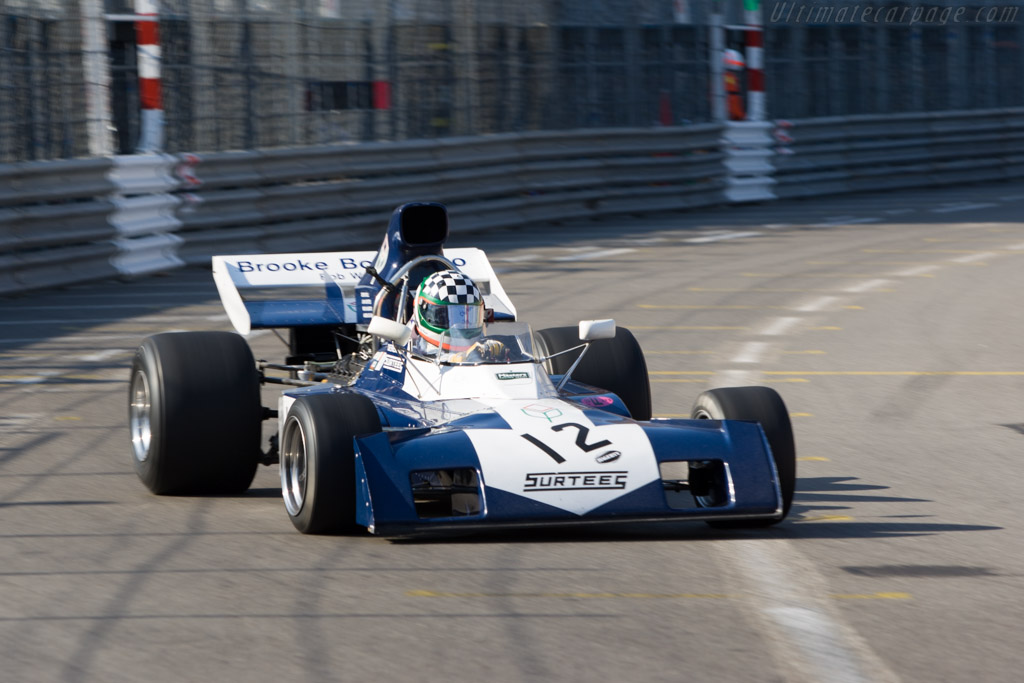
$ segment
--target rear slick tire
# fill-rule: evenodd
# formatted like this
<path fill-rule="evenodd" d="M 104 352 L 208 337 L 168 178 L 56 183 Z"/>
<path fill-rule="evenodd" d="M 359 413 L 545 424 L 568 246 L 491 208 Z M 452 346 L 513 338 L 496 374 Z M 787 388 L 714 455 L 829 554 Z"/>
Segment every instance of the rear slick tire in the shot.
<path fill-rule="evenodd" d="M 752 386 L 713 389 L 700 394 L 693 405 L 691 416 L 695 419 L 739 420 L 759 423 L 767 439 L 778 475 L 782 501 L 782 517 L 778 519 L 758 520 L 708 521 L 711 526 L 721 528 L 753 528 L 770 526 L 778 523 L 788 515 L 794 497 L 796 477 L 796 455 L 794 438 L 788 411 L 782 399 L 776 391 L 768 387 Z"/>
<path fill-rule="evenodd" d="M 249 489 L 259 463 L 262 414 L 259 377 L 252 354 L 245 340 L 237 334 L 224 332 L 182 332 L 158 334 L 145 339 L 137 350 L 133 361 L 129 389 L 129 422 L 133 468 L 142 481 L 154 494 L 239 494 Z"/>

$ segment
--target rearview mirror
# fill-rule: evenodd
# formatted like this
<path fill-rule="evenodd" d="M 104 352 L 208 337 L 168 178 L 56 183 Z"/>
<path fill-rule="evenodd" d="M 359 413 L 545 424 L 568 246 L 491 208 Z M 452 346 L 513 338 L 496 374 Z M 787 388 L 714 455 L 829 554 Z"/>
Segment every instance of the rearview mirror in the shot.
<path fill-rule="evenodd" d="M 411 330 L 408 326 L 393 320 L 380 316 L 373 316 L 368 326 L 367 330 L 370 334 L 393 342 L 399 346 L 403 346 L 408 342 L 411 335 Z"/>
<path fill-rule="evenodd" d="M 579 326 L 579 338 L 584 341 L 591 341 L 601 339 L 610 339 L 615 337 L 616 333 L 616 325 L 614 319 L 604 319 L 602 320 L 588 320 L 580 321 Z"/>

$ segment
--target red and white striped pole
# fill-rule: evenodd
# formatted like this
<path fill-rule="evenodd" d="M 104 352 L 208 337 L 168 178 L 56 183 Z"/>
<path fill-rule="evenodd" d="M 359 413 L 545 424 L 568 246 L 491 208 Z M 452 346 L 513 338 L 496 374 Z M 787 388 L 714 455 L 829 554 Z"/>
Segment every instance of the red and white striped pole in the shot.
<path fill-rule="evenodd" d="M 747 76 L 747 119 L 754 121 L 764 121 L 766 114 L 764 76 L 764 32 L 760 0 L 744 0 L 745 33 Z"/>
<path fill-rule="evenodd" d="M 159 40 L 159 15 L 158 0 L 135 0 L 135 23 L 137 46 L 137 61 L 140 101 L 140 135 L 137 147 L 138 152 L 159 152 L 163 146 L 164 113 L 162 103 L 161 80 L 161 50 Z"/>

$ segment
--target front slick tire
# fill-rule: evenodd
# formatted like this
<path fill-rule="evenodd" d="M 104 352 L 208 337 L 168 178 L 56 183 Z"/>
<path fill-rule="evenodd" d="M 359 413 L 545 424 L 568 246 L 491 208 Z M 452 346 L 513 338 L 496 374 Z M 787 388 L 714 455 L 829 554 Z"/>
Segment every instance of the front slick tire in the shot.
<path fill-rule="evenodd" d="M 356 522 L 356 487 L 354 437 L 380 432 L 381 427 L 377 411 L 371 400 L 362 395 L 350 393 L 324 393 L 301 396 L 292 405 L 283 429 L 280 457 L 282 493 L 287 511 L 293 524 L 300 532 L 308 534 L 327 534 L 352 533 L 360 529 Z"/>
<path fill-rule="evenodd" d="M 776 524 L 787 516 L 791 507 L 795 491 L 796 473 L 796 458 L 794 437 L 788 411 L 782 399 L 777 392 L 767 387 L 753 386 L 713 389 L 700 394 L 695 401 L 691 414 L 694 419 L 741 420 L 759 423 L 767 438 L 778 475 L 782 499 L 782 517 L 778 519 L 741 520 L 729 521 L 708 521 L 711 526 L 719 528 L 759 528 Z"/>
<path fill-rule="evenodd" d="M 572 379 L 615 394 L 622 400 L 634 420 L 643 421 L 650 420 L 652 416 L 651 392 L 646 363 L 640 345 L 632 333 L 627 328 L 617 327 L 615 337 L 611 339 L 602 339 L 591 342 L 586 354 L 573 373 Z M 540 355 L 545 356 L 581 345 L 578 326 L 539 329 L 535 335 Z M 545 364 L 550 374 L 565 374 L 578 357 L 580 352 L 570 352 L 549 359 Z"/>
<path fill-rule="evenodd" d="M 248 490 L 259 464 L 262 414 L 259 377 L 250 349 L 243 338 L 233 333 L 208 331 L 158 334 L 145 339 L 137 350 L 133 361 L 129 392 L 129 422 L 134 469 L 144 484 L 155 494 L 237 494 Z"/>

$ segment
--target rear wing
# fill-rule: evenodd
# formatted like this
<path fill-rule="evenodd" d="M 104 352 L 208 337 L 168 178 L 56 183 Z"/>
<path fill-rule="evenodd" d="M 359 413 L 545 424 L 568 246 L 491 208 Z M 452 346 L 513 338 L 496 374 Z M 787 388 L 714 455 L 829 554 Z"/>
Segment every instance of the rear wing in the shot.
<path fill-rule="evenodd" d="M 234 328 L 244 336 L 254 329 L 351 324 L 368 325 L 379 286 L 357 286 L 378 253 L 374 251 L 216 256 L 212 258 L 213 277 L 223 304 Z M 477 248 L 443 249 L 443 255 L 476 282 L 484 296 L 485 306 L 494 310 L 497 319 L 515 319 L 516 311 L 497 278 L 484 252 Z"/>

